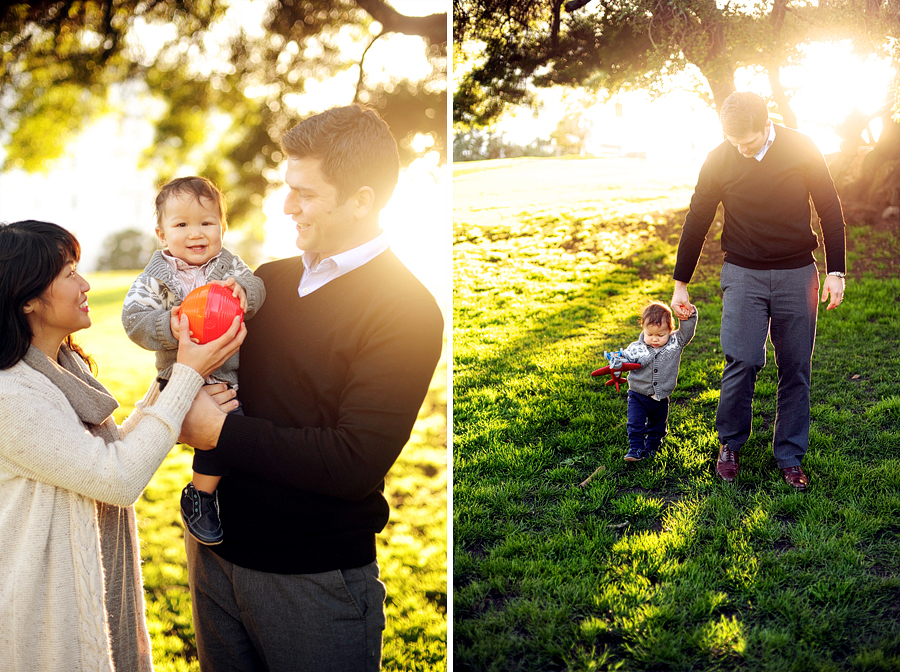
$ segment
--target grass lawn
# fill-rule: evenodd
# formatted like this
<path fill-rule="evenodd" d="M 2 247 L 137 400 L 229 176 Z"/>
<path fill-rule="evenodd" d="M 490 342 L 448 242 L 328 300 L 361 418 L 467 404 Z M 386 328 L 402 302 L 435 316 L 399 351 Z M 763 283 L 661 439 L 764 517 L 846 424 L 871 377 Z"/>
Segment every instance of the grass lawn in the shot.
<path fill-rule="evenodd" d="M 577 162 L 547 164 L 541 188 L 546 193 L 513 217 L 498 188 L 498 206 L 468 207 L 467 193 L 454 187 L 453 463 L 453 670 L 900 670 L 900 231 L 894 226 L 852 225 L 848 230 L 849 276 L 845 303 L 837 311 L 820 310 L 816 350 L 813 356 L 811 448 L 803 461 L 811 482 L 807 493 L 794 493 L 783 481 L 772 456 L 776 377 L 772 346 L 755 388 L 753 434 L 741 453 L 741 473 L 733 486 L 721 483 L 712 472 L 718 445 L 714 423 L 723 359 L 719 343 L 721 261 L 715 224 L 690 289 L 700 321 L 693 341 L 685 350 L 676 392 L 671 397 L 668 438 L 653 461 L 626 465 L 626 395 L 590 377 L 589 372 L 605 363 L 603 350 L 616 350 L 637 339 L 639 311 L 649 299 L 668 301 L 682 213 L 637 207 L 647 195 L 629 201 L 629 181 L 610 192 L 626 165 L 609 160 L 591 165 L 598 182 L 583 186 L 595 199 L 583 208 L 552 205 L 557 184 L 572 186 L 585 171 Z M 515 161 L 503 168 L 506 180 L 521 189 Z M 477 168 L 464 164 L 467 179 L 477 191 Z M 589 203 L 588 193 L 566 202 Z M 605 193 L 616 193 L 604 211 Z M 673 177 L 673 184 L 685 184 L 684 176 Z M 600 469 L 584 488 L 578 485 Z"/>
<path fill-rule="evenodd" d="M 446 362 L 442 359 L 408 444 L 386 479 L 386 495 L 391 505 L 391 521 L 377 539 L 382 578 L 387 587 L 387 627 L 384 637 L 384 669 L 399 671 L 446 670 L 447 552 L 447 458 L 446 454 L 447 398 Z M 152 640 L 155 665 L 157 672 L 199 670 L 192 623 L 182 525 L 177 508 L 181 489 L 190 480 L 192 449 L 179 445 L 172 450 L 136 505 L 142 550 L 148 625 Z M 141 398 L 155 375 L 153 354 L 134 345 L 126 336 L 120 319 L 123 296 L 138 272 L 89 275 L 93 327 L 79 334 L 79 340 L 98 362 L 100 379 L 123 405 L 115 414 L 120 423 L 133 409 L 134 402 Z"/>

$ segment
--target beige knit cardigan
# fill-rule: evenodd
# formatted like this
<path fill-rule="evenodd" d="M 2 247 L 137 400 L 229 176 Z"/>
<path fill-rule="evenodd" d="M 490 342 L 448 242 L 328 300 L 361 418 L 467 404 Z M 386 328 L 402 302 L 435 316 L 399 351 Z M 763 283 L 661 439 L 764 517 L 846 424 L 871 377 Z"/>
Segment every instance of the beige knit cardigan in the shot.
<path fill-rule="evenodd" d="M 163 394 L 155 383 L 119 430 L 121 440 L 108 444 L 88 432 L 60 389 L 23 361 L 0 373 L 0 662 L 1 669 L 19 672 L 113 672 L 105 605 L 96 501 L 122 506 L 133 505 L 177 439 L 183 419 L 203 381 L 191 368 L 178 364 Z"/>

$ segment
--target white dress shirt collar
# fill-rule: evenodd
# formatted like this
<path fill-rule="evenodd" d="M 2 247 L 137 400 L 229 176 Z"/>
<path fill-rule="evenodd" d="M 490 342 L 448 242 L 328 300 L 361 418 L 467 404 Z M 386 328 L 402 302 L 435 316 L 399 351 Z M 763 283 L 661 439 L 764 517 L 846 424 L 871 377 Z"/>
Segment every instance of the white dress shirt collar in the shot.
<path fill-rule="evenodd" d="M 770 128 L 766 143 L 763 146 L 754 156 L 757 161 L 761 161 L 770 147 L 774 141 L 775 137 L 775 124 L 770 121 L 769 124 Z"/>
<path fill-rule="evenodd" d="M 301 297 L 309 294 L 335 279 L 360 267 L 388 249 L 390 242 L 386 233 L 382 232 L 375 238 L 353 249 L 320 260 L 313 266 L 314 253 L 304 252 L 302 256 L 304 267 L 304 272 L 297 291 Z"/>

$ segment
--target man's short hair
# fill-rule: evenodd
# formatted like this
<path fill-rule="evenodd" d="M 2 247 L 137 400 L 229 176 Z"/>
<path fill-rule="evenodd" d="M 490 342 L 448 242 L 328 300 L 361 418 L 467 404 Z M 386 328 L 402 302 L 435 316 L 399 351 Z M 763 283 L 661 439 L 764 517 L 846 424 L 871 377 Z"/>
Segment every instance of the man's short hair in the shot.
<path fill-rule="evenodd" d="M 374 203 L 376 211 L 380 211 L 392 196 L 399 178 L 399 158 L 397 144 L 387 125 L 374 110 L 355 104 L 349 106 L 334 108 L 305 119 L 285 133 L 282 139 L 282 149 L 286 156 L 293 159 L 312 158 L 321 160 L 320 169 L 325 179 L 337 189 L 340 204 L 360 188 L 366 186 L 373 189 L 375 196 Z"/>
<path fill-rule="evenodd" d="M 742 137 L 752 133 L 758 133 L 764 130 L 766 121 L 768 117 L 768 110 L 765 102 L 761 96 L 751 92 L 735 92 L 728 96 L 724 102 L 720 111 L 720 120 L 725 135 L 736 137 Z"/>

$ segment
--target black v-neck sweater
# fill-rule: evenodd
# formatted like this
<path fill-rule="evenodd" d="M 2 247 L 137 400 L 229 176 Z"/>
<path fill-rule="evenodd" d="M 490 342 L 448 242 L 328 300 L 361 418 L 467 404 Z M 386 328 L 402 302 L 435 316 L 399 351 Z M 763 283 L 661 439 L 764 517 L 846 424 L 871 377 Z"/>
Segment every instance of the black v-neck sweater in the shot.
<path fill-rule="evenodd" d="M 844 221 L 838 196 L 823 156 L 809 138 L 792 129 L 777 126 L 775 139 L 761 161 L 745 157 L 727 140 L 710 153 L 702 167 L 682 232 L 674 274 L 674 280 L 689 282 L 695 269 L 706 236 L 720 202 L 724 205 L 725 216 L 721 242 L 726 261 L 747 268 L 762 270 L 799 268 L 814 262 L 813 252 L 819 244 L 811 225 L 810 196 L 815 206 L 824 238 L 827 271 L 845 271 Z"/>
<path fill-rule="evenodd" d="M 433 297 L 389 249 L 368 263 L 301 298 L 297 292 L 304 266 L 299 256 L 262 265 L 255 274 L 264 281 L 268 299 L 248 326 L 248 335 L 240 351 L 239 394 L 245 416 L 227 415 L 214 453 L 232 467 L 218 488 L 225 541 L 211 550 L 241 567 L 276 573 L 312 573 L 363 566 L 375 560 L 375 536 L 388 521 L 389 507 L 383 495 L 385 476 L 408 439 L 442 350 L 443 317 Z"/>

